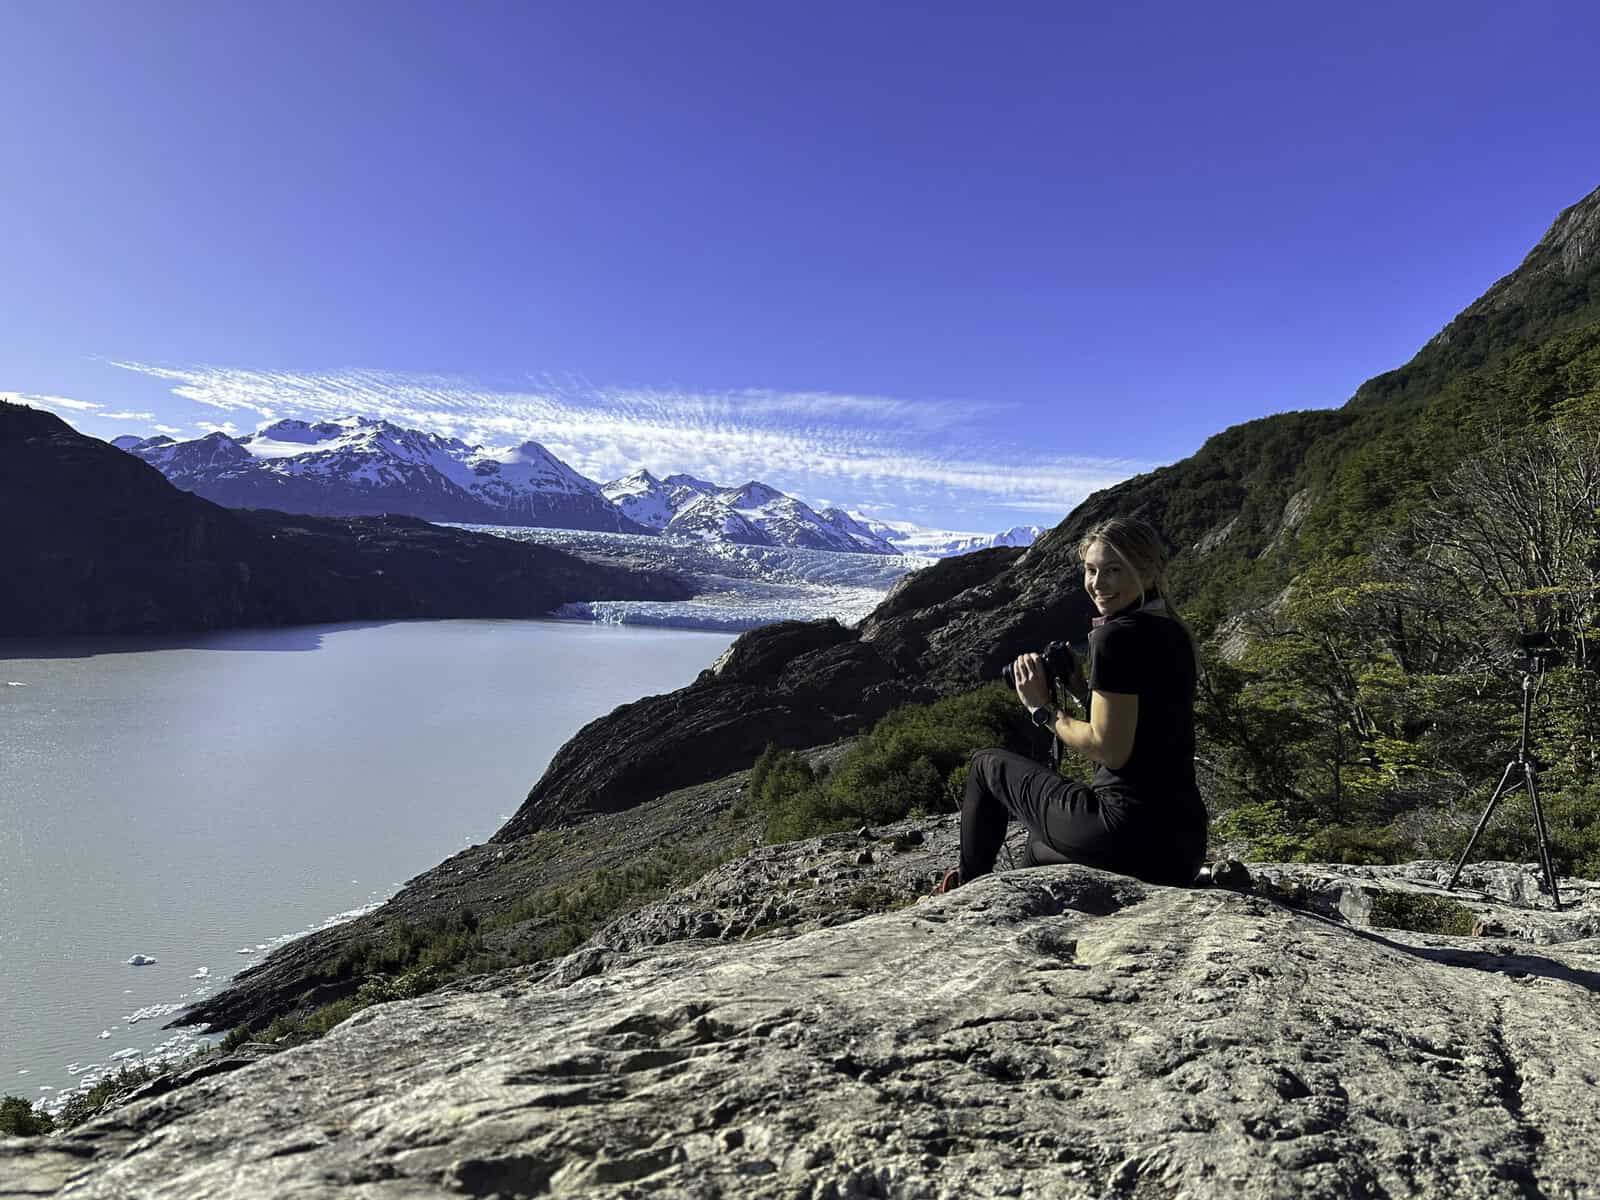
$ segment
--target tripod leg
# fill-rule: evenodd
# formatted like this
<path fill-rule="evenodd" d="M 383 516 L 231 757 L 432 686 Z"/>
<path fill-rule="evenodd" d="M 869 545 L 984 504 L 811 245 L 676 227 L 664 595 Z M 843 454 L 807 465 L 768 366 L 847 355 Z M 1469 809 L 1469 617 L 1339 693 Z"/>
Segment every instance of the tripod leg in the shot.
<path fill-rule="evenodd" d="M 1524 765 L 1515 759 L 1508 763 L 1502 776 L 1456 865 L 1451 877 L 1446 886 L 1446 890 L 1453 889 L 1472 850 L 1500 799 L 1526 780 L 1526 775 L 1515 784 L 1511 783 L 1511 775 Z"/>
<path fill-rule="evenodd" d="M 1542 866 L 1546 881 L 1552 896 L 1553 904 L 1556 911 L 1560 911 L 1561 905 L 1551 854 L 1548 835 L 1536 786 L 1534 768 L 1530 765 L 1525 767 L 1525 778 L 1531 800 Z"/>

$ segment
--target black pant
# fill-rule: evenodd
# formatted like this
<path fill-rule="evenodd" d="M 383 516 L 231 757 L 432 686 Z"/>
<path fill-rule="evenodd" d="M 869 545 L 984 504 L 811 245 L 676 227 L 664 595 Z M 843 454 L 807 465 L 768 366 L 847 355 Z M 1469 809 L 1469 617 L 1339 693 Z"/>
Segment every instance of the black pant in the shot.
<path fill-rule="evenodd" d="M 1152 801 L 1096 792 L 1092 787 L 1063 778 L 1051 769 L 1021 755 L 998 749 L 976 751 L 971 760 L 962 810 L 960 870 L 963 882 L 991 872 L 1003 842 L 1008 819 L 1015 818 L 1030 831 L 1024 865 L 1068 861 L 1098 867 L 1159 883 L 1185 885 L 1192 883 L 1204 858 L 1207 813 L 1198 795 Z"/>

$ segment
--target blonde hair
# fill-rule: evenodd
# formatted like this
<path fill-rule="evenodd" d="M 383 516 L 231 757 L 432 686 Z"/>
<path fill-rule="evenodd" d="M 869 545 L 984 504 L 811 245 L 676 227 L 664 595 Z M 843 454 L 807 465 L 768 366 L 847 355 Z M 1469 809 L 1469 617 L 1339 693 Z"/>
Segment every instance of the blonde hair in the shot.
<path fill-rule="evenodd" d="M 1177 623 L 1185 633 L 1198 675 L 1200 670 L 1198 646 L 1192 631 L 1172 605 L 1167 581 L 1168 552 L 1163 538 L 1153 525 L 1136 517 L 1113 517 L 1095 524 L 1082 537 L 1076 548 L 1081 561 L 1095 543 L 1103 544 L 1130 571 L 1142 581 L 1148 581 L 1166 603 L 1160 614 Z M 1139 603 L 1144 604 L 1148 596 L 1142 586 Z"/>

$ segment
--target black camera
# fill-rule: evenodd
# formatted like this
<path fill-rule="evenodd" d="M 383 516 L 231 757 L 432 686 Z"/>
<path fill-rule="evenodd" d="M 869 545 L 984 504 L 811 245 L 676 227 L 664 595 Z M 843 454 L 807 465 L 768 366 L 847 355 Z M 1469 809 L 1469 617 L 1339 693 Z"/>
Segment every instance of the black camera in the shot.
<path fill-rule="evenodd" d="M 1563 665 L 1564 657 L 1555 642 L 1553 635 L 1547 632 L 1521 633 L 1516 638 L 1518 666 L 1526 672 L 1540 672 L 1557 668 Z"/>
<path fill-rule="evenodd" d="M 1068 642 L 1052 641 L 1040 652 L 1047 685 L 1053 687 L 1058 680 L 1072 690 L 1072 685 L 1080 674 L 1079 655 Z M 1001 669 L 1001 676 L 1008 685 L 1016 688 L 1014 661 L 1005 664 Z"/>

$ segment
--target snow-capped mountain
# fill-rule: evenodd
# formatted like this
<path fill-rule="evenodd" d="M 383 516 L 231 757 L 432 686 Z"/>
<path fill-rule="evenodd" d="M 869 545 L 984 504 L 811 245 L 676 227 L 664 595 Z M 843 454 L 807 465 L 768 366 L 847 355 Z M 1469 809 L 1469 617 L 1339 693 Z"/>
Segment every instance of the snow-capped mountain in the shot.
<path fill-rule="evenodd" d="M 210 474 L 226 474 L 253 460 L 248 452 L 225 434 L 215 433 L 202 438 L 180 443 L 167 436 L 157 436 L 142 441 L 126 436 L 116 439 L 112 444 L 122 449 L 130 451 L 156 466 L 178 487 L 188 488 L 188 481 Z"/>
<path fill-rule="evenodd" d="M 764 528 L 726 503 L 717 495 L 696 494 L 676 512 L 663 531 L 666 535 L 677 538 L 727 542 L 738 544 L 768 546 L 778 544 Z"/>
<path fill-rule="evenodd" d="M 648 528 L 660 530 L 675 514 L 666 500 L 664 484 L 646 469 L 641 468 L 632 473 L 602 486 L 602 492 L 608 500 L 633 521 Z"/>
<path fill-rule="evenodd" d="M 166 437 L 118 437 L 112 444 L 160 469 L 173 484 L 229 507 L 268 508 L 319 515 L 409 514 L 433 521 L 664 535 L 678 541 L 890 555 L 950 556 L 990 545 L 1028 545 L 1041 531 L 1032 525 L 989 535 L 926 530 L 905 522 L 876 522 L 836 506 L 819 511 L 757 479 L 732 488 L 680 472 L 659 478 L 642 468 L 603 487 L 574 470 L 535 441 L 496 450 L 378 420 L 353 416 L 319 423 L 286 418 L 240 438 L 219 432 L 182 442 Z"/>
<path fill-rule="evenodd" d="M 896 547 L 890 538 L 872 528 L 862 519 L 837 506 L 830 506 L 820 511 L 819 516 L 835 528 L 865 547 L 883 547 L 882 553 L 900 554 L 905 552 Z"/>
<path fill-rule="evenodd" d="M 386 421 L 352 417 L 323 423 L 285 419 L 239 439 L 218 432 L 186 443 L 163 437 L 114 443 L 159 468 L 176 485 L 231 507 L 271 508 L 322 515 L 409 514 L 431 520 L 545 526 L 560 528 L 644 532 L 607 500 L 598 487 L 534 442 L 495 452 L 440 435 L 405 429 Z"/>
<path fill-rule="evenodd" d="M 672 537 L 748 545 L 781 546 L 861 553 L 896 554 L 893 546 L 836 508 L 819 514 L 803 502 L 755 479 L 737 487 L 725 487 L 681 473 L 658 479 L 643 469 L 603 486 L 604 494 L 632 519 Z"/>
<path fill-rule="evenodd" d="M 704 496 L 711 495 L 721 490 L 717 485 L 683 474 L 676 474 L 660 480 L 646 469 L 642 468 L 602 487 L 602 493 L 630 519 L 657 532 L 664 531 L 679 511 Z"/>
<path fill-rule="evenodd" d="M 999 546 L 1025 547 L 1030 545 L 1044 532 L 1044 528 L 1034 525 L 1015 526 L 995 534 L 969 533 L 927 529 L 908 522 L 880 521 L 862 517 L 860 522 L 870 531 L 888 541 L 897 553 L 943 558 Z"/>

